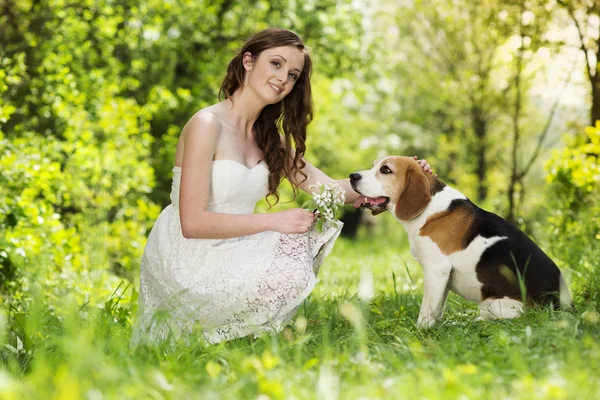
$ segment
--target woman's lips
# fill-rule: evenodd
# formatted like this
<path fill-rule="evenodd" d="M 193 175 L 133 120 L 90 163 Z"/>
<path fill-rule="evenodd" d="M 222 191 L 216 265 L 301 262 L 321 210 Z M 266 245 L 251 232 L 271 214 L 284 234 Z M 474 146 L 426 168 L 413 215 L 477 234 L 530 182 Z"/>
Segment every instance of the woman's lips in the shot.
<path fill-rule="evenodd" d="M 280 87 L 280 86 L 270 83 L 268 83 L 270 87 L 274 90 L 279 94 L 281 94 L 283 92 L 283 88 Z"/>

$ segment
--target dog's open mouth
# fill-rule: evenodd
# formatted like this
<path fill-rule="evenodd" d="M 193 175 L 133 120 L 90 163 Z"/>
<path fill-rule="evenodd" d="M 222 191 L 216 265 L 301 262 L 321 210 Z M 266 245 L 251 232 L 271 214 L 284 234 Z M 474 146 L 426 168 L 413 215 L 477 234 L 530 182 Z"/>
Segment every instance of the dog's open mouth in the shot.
<path fill-rule="evenodd" d="M 354 205 L 355 208 L 366 208 L 372 210 L 374 215 L 378 214 L 387 210 L 386 207 L 391 198 L 382 196 L 383 197 L 368 197 L 360 195 L 355 202 Z"/>

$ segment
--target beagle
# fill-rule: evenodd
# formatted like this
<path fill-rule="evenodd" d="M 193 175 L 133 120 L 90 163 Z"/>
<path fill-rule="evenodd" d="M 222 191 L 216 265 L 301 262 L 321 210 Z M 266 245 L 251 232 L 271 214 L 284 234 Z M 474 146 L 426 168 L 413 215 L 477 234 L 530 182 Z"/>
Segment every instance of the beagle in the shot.
<path fill-rule="evenodd" d="M 402 224 L 408 233 L 411 252 L 424 269 L 424 294 L 417 323 L 421 327 L 430 327 L 441 317 L 449 289 L 469 300 L 478 302 L 482 319 L 515 318 L 523 311 L 523 300 L 528 304 L 551 305 L 555 308 L 569 308 L 572 302 L 567 285 L 558 267 L 529 237 L 508 221 L 475 205 L 463 194 L 445 184 L 434 176 L 423 171 L 418 162 L 409 157 L 389 156 L 375 163 L 372 169 L 350 174 L 350 181 L 354 190 L 360 195 L 354 206 L 371 209 L 374 216 L 389 209 Z"/>

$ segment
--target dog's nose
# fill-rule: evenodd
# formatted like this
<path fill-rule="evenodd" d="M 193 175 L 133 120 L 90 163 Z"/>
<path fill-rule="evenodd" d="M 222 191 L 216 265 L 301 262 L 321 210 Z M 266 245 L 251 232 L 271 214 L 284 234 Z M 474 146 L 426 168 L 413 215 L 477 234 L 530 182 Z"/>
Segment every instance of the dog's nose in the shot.
<path fill-rule="evenodd" d="M 349 175 L 350 181 L 353 182 L 359 181 L 361 179 L 361 175 L 358 173 L 353 173 Z"/>

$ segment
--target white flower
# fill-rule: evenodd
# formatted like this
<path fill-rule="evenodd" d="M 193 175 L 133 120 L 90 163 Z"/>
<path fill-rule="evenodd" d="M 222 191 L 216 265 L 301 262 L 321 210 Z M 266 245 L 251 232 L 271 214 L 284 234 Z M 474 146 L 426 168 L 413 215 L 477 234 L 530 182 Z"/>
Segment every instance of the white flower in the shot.
<path fill-rule="evenodd" d="M 324 222 L 335 221 L 335 211 L 345 203 L 345 191 L 335 182 L 330 182 L 324 185 L 318 183 L 308 187 L 313 190 L 313 197 L 312 202 L 307 203 L 309 208 L 314 212 L 316 219 L 320 224 L 316 225 L 320 228 Z"/>

